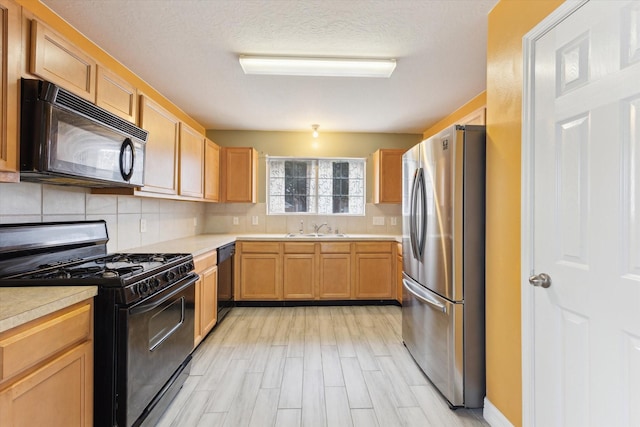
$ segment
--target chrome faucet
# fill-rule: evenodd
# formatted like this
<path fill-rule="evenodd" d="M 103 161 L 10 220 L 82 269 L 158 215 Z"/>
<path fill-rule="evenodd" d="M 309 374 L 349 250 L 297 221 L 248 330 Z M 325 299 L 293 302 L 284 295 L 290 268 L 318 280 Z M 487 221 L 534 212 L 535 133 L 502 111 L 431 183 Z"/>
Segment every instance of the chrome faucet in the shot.
<path fill-rule="evenodd" d="M 325 226 L 327 226 L 329 228 L 328 224 L 326 222 L 319 225 L 314 224 L 314 233 L 317 234 L 319 233 L 321 228 Z"/>

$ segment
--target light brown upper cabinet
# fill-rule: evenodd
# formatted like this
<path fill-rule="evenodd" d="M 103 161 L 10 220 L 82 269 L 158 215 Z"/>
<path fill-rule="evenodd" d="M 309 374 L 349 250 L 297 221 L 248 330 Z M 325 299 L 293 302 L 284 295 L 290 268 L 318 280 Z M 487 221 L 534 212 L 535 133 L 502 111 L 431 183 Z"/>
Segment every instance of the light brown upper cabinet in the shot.
<path fill-rule="evenodd" d="M 0 121 L 2 121 L 0 139 L 0 182 L 15 182 L 19 181 L 18 150 L 19 143 L 18 118 L 19 105 L 18 94 L 18 85 L 20 72 L 19 68 L 20 64 L 21 32 L 20 7 L 11 1 L 5 0 L 0 0 L 0 39 L 2 66 L 0 70 Z"/>
<path fill-rule="evenodd" d="M 141 191 L 171 195 L 177 194 L 178 177 L 176 172 L 178 156 L 178 144 L 180 121 L 172 114 L 143 94 L 140 98 L 140 126 L 149 132 L 148 140 L 145 149 L 144 180 L 145 184 Z"/>
<path fill-rule="evenodd" d="M 58 85 L 90 101 L 95 103 L 95 84 L 97 63 L 94 59 L 67 40 L 42 23 L 32 19 L 31 29 L 30 72 L 35 75 Z"/>
<path fill-rule="evenodd" d="M 220 147 L 212 141 L 208 139 L 205 139 L 205 166 L 204 197 L 206 201 L 217 202 L 220 200 L 219 194 L 220 192 Z"/>
<path fill-rule="evenodd" d="M 204 136 L 192 128 L 181 122 L 180 129 L 179 171 L 180 169 L 179 194 L 182 196 L 192 197 L 202 199 L 204 195 L 204 152 L 205 148 L 204 141 Z"/>
<path fill-rule="evenodd" d="M 404 149 L 380 149 L 373 153 L 374 186 L 373 191 L 373 199 L 374 203 L 402 203 L 402 156 L 405 151 Z"/>
<path fill-rule="evenodd" d="M 138 103 L 137 100 L 137 91 L 135 87 L 106 68 L 102 66 L 98 65 L 97 72 L 96 97 L 96 104 L 101 107 L 122 118 L 136 124 Z"/>
<path fill-rule="evenodd" d="M 254 148 L 246 147 L 222 147 L 222 197 L 224 202 L 232 202 L 257 203 L 257 168 L 258 156 L 257 152 Z"/>

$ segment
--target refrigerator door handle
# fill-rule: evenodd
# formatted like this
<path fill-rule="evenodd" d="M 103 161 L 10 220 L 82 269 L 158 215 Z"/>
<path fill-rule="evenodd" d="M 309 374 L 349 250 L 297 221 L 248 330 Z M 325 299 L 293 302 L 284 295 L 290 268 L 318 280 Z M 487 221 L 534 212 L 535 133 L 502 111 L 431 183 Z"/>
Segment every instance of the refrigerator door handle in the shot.
<path fill-rule="evenodd" d="M 419 239 L 416 246 L 418 251 L 419 258 L 423 257 L 425 245 L 426 237 L 427 224 L 428 218 L 426 206 L 426 186 L 425 182 L 424 169 L 420 168 L 419 172 L 418 181 L 418 185 L 420 193 L 422 214 L 421 217 L 423 222 Z"/>
<path fill-rule="evenodd" d="M 420 171 L 422 169 L 417 169 L 414 176 L 410 198 L 410 219 L 409 223 L 410 227 L 410 239 L 412 251 L 414 258 L 419 259 L 418 247 L 416 240 L 416 207 L 417 189 Z"/>
<path fill-rule="evenodd" d="M 408 280 L 403 279 L 403 283 L 405 287 L 414 297 L 420 301 L 430 305 L 442 312 L 446 314 L 447 310 L 446 306 L 442 304 L 426 293 Z"/>

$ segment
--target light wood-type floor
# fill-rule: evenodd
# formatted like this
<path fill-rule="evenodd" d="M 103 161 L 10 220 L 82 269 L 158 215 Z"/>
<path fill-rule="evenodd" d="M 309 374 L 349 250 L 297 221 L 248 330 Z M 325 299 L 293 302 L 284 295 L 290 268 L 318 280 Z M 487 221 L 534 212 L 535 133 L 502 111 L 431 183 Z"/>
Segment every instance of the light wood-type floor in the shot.
<path fill-rule="evenodd" d="M 159 422 L 159 426 L 231 426 L 325 426 L 332 427 L 349 426 L 380 427 L 403 426 L 489 426 L 481 417 L 481 410 L 451 410 L 419 369 L 401 342 L 401 308 L 393 306 L 314 307 L 234 308 L 195 351 L 191 372 L 182 389 Z"/>

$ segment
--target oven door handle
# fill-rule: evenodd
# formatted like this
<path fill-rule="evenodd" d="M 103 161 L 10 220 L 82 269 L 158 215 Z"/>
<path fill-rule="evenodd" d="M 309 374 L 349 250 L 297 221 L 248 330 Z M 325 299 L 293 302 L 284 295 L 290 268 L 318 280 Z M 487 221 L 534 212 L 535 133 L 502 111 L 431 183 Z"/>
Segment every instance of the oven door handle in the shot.
<path fill-rule="evenodd" d="M 147 312 L 153 310 L 163 303 L 193 284 L 198 280 L 198 275 L 192 273 L 179 281 L 179 282 L 173 285 L 170 292 L 157 298 L 152 296 L 151 300 L 142 304 L 130 308 L 130 314 L 134 315 Z"/>

